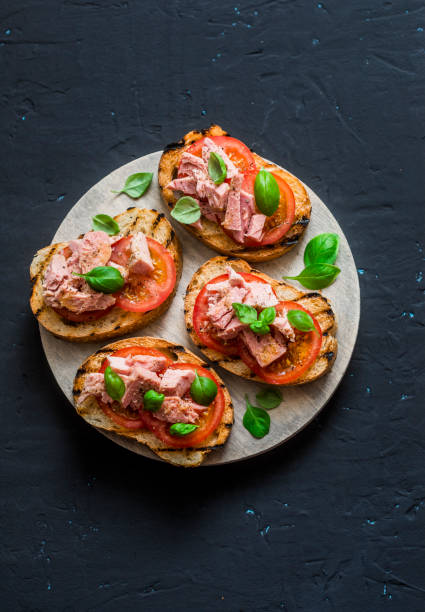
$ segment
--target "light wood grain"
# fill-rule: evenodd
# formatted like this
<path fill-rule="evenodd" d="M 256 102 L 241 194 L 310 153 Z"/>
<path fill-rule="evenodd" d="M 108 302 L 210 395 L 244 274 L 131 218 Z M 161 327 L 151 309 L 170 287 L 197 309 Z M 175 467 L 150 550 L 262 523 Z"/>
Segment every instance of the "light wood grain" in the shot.
<path fill-rule="evenodd" d="M 360 314 L 360 293 L 357 272 L 349 246 L 340 226 L 324 203 L 306 186 L 312 202 L 312 218 L 301 243 L 282 258 L 256 266 L 269 275 L 278 279 L 285 275 L 294 275 L 302 270 L 304 247 L 311 238 L 322 232 L 336 232 L 340 237 L 340 250 L 337 262 L 342 271 L 336 282 L 322 293 L 330 299 L 336 314 L 338 326 L 338 355 L 332 371 L 326 376 L 316 382 L 299 387 L 283 389 L 284 403 L 271 413 L 271 427 L 269 435 L 260 440 L 254 439 L 242 425 L 245 393 L 254 399 L 260 385 L 233 376 L 218 367 L 219 372 L 231 393 L 235 410 L 235 424 L 229 440 L 224 448 L 209 455 L 204 465 L 228 463 L 261 454 L 285 442 L 306 426 L 320 411 L 335 391 L 347 368 L 356 340 Z M 171 219 L 161 199 L 157 182 L 157 168 L 161 152 L 156 152 L 133 161 L 111 173 L 90 189 L 70 211 L 61 224 L 52 241 L 57 242 L 71 239 L 89 230 L 91 217 L 98 213 L 106 213 L 112 216 L 131 206 L 151 208 L 164 212 Z M 183 313 L 183 300 L 186 287 L 197 267 L 217 254 L 187 233 L 172 219 L 173 226 L 181 242 L 183 250 L 183 272 L 176 296 L 168 312 L 157 321 L 130 336 L 142 335 L 157 336 L 186 346 L 201 357 L 201 353 L 191 342 L 186 331 Z M 40 327 L 41 340 L 48 362 L 57 381 L 68 400 L 72 403 L 72 384 L 77 369 L 84 359 L 106 342 L 76 345 L 56 338 Z M 129 174 L 142 171 L 154 171 L 154 179 L 146 195 L 139 200 L 133 201 L 125 195 L 114 196 L 110 190 L 120 188 Z M 113 434 L 104 434 L 117 443 L 136 453 L 152 458 L 157 458 L 147 449 Z M 64 409 L 70 409 L 69 405 L 64 402 Z"/>

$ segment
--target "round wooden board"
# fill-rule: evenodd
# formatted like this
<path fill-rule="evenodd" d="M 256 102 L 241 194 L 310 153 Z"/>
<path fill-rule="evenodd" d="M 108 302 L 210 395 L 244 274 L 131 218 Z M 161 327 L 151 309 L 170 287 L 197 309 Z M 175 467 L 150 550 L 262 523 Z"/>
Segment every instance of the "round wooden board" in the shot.
<path fill-rule="evenodd" d="M 342 272 L 335 283 L 323 292 L 330 300 L 336 314 L 338 326 L 337 338 L 339 345 L 337 359 L 330 373 L 316 382 L 298 387 L 283 389 L 284 402 L 271 412 L 271 427 L 268 435 L 260 440 L 254 439 L 241 424 L 245 408 L 245 393 L 253 400 L 260 385 L 231 375 L 222 369 L 217 369 L 231 393 L 235 411 L 235 422 L 231 436 L 223 449 L 210 453 L 203 465 L 221 464 L 242 460 L 265 452 L 285 442 L 306 426 L 320 411 L 335 391 L 346 370 L 353 351 L 357 335 L 360 313 L 360 292 L 356 267 L 347 241 L 338 223 L 322 201 L 306 186 L 312 202 L 312 214 L 311 221 L 300 244 L 281 258 L 265 264 L 258 264 L 254 266 L 278 280 L 284 275 L 295 275 L 303 269 L 303 251 L 309 239 L 322 232 L 336 232 L 340 237 L 340 249 L 337 263 Z M 75 205 L 66 216 L 51 242 L 67 241 L 90 230 L 92 216 L 99 213 L 106 213 L 113 216 L 132 206 L 151 208 L 165 212 L 170 219 L 157 184 L 157 169 L 161 152 L 155 152 L 133 161 L 112 172 L 89 190 Z M 156 336 L 184 345 L 202 357 L 201 353 L 191 342 L 186 331 L 183 313 L 183 300 L 186 288 L 194 272 L 207 260 L 218 254 L 199 242 L 173 220 L 173 226 L 183 247 L 183 272 L 175 299 L 167 313 L 154 323 L 129 336 L 143 335 Z M 74 344 L 56 338 L 40 327 L 41 340 L 48 362 L 59 385 L 68 399 L 72 404 L 72 384 L 77 369 L 84 359 L 106 343 Z M 151 170 L 154 174 L 151 187 L 141 199 L 135 201 L 123 194 L 118 196 L 111 193 L 111 189 L 119 189 L 131 173 Z M 98 430 L 116 443 L 134 452 L 155 459 L 159 459 L 149 449 L 119 436 Z"/>

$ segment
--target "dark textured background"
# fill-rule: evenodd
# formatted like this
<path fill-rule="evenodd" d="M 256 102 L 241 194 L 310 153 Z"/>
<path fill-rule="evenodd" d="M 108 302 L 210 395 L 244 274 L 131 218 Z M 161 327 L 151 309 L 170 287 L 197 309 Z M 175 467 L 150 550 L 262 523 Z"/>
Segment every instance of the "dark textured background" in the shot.
<path fill-rule="evenodd" d="M 203 611 L 421 611 L 425 609 L 424 544 L 425 488 L 424 482 L 423 289 L 424 168 L 423 159 L 425 8 L 422 1 L 277 1 L 243 2 L 80 0 L 2 0 L 0 4 L 1 128 L 2 171 L 1 176 L 3 269 L 1 360 L 3 365 L 1 447 L 2 610 Z M 192 128 L 206 126 L 214 120 L 261 153 L 293 171 L 319 194 L 340 222 L 350 242 L 359 271 L 362 296 L 362 317 L 358 343 L 349 370 L 337 393 L 318 419 L 291 443 L 259 459 L 227 467 L 181 471 L 129 454 L 95 432 L 76 416 L 53 381 L 40 346 L 38 330 L 28 308 L 28 266 L 34 252 L 49 241 L 66 212 L 89 187 L 119 165 L 160 148 Z"/>

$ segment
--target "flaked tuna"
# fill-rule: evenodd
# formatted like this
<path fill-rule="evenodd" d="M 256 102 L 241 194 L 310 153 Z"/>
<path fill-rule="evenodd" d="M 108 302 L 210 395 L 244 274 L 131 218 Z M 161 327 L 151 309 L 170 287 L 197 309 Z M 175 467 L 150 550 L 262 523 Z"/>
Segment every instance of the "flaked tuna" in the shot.
<path fill-rule="evenodd" d="M 241 339 L 257 362 L 262 367 L 266 367 L 284 355 L 287 350 L 287 346 L 279 337 L 275 337 L 270 333 L 263 335 L 255 335 L 249 328 L 245 328 L 240 335 Z"/>
<path fill-rule="evenodd" d="M 146 237 L 142 232 L 138 232 L 132 236 L 130 248 L 131 254 L 130 252 L 129 266 L 130 272 L 137 274 L 146 275 L 153 271 L 154 269 Z"/>
<path fill-rule="evenodd" d="M 181 178 L 177 178 L 170 182 L 167 188 L 177 191 L 181 191 L 187 195 L 197 195 L 197 179 L 194 177 L 188 176 Z"/>
<path fill-rule="evenodd" d="M 248 227 L 245 234 L 246 238 L 253 240 L 257 242 L 261 242 L 264 234 L 264 227 L 266 220 L 266 216 L 262 214 L 253 214 L 250 218 Z"/>
<path fill-rule="evenodd" d="M 195 378 L 195 372 L 191 370 L 181 370 L 172 368 L 168 368 L 165 372 L 161 380 L 160 387 L 160 392 L 168 396 L 174 396 L 183 397 L 190 389 L 191 385 Z"/>
<path fill-rule="evenodd" d="M 276 317 L 271 325 L 290 341 L 293 342 L 295 341 L 295 333 L 294 329 L 289 322 L 286 312 L 281 311 Z"/>
<path fill-rule="evenodd" d="M 165 398 L 158 412 L 154 412 L 157 419 L 171 423 L 188 423 L 192 424 L 196 423 L 207 408 L 196 403 L 189 399 L 183 399 L 179 397 L 170 396 Z"/>
<path fill-rule="evenodd" d="M 81 273 L 85 274 L 96 267 L 105 266 L 111 257 L 112 251 L 109 236 L 103 231 L 89 232 L 81 239 L 70 241 L 68 245 L 72 252 L 71 263 L 75 263 Z M 78 271 L 76 268 L 74 271 Z"/>
<path fill-rule="evenodd" d="M 208 164 L 209 159 L 211 152 L 218 153 L 223 160 L 226 166 L 227 172 L 227 178 L 230 179 L 240 174 L 236 167 L 227 155 L 222 148 L 209 138 L 205 138 L 202 149 L 202 157 L 205 163 Z"/>

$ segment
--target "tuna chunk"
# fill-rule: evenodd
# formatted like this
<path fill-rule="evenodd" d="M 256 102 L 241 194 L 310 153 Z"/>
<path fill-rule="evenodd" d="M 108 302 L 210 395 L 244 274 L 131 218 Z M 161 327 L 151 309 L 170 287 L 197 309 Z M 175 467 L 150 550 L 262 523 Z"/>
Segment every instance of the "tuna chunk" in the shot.
<path fill-rule="evenodd" d="M 188 423 L 193 424 L 197 422 L 202 414 L 207 408 L 206 406 L 202 406 L 188 399 L 182 399 L 179 397 L 171 396 L 165 398 L 158 412 L 155 412 L 155 417 L 162 421 L 165 421 L 171 423 Z"/>
<path fill-rule="evenodd" d="M 142 275 L 146 275 L 153 271 L 154 269 L 146 238 L 146 237 L 142 232 L 138 232 L 131 238 L 131 252 L 129 262 L 129 266 L 130 272 Z"/>
<path fill-rule="evenodd" d="M 151 389 L 158 390 L 160 385 L 160 379 L 157 374 L 144 367 L 140 364 L 136 363 L 132 369 L 129 377 L 122 378 L 126 385 L 126 390 L 124 395 L 121 400 L 121 403 L 124 408 L 129 407 L 136 408 L 140 407 L 143 397 L 144 392 Z"/>
<path fill-rule="evenodd" d="M 224 329 L 221 329 L 216 332 L 217 337 L 223 340 L 231 340 L 237 337 L 240 332 L 244 329 L 245 325 L 234 315 L 230 321 Z"/>
<path fill-rule="evenodd" d="M 133 362 L 141 364 L 144 368 L 148 369 L 154 372 L 158 372 L 164 369 L 166 365 L 167 361 L 165 357 L 160 356 L 142 355 L 135 355 L 127 357 L 127 359 L 131 365 Z"/>
<path fill-rule="evenodd" d="M 290 341 L 293 342 L 295 341 L 295 333 L 294 329 L 290 324 L 288 320 L 286 312 L 281 312 L 275 319 L 272 324 L 271 324 L 273 328 L 278 330 L 282 334 Z"/>
<path fill-rule="evenodd" d="M 248 291 L 245 299 L 245 303 L 254 307 L 263 309 L 267 307 L 276 306 L 279 302 L 274 293 L 271 286 L 268 284 L 256 282 L 247 283 Z"/>
<path fill-rule="evenodd" d="M 179 178 L 175 179 L 168 184 L 166 187 L 175 191 L 181 191 L 187 195 L 196 195 L 197 193 L 196 189 L 197 181 L 195 177 L 186 176 L 188 177 Z"/>
<path fill-rule="evenodd" d="M 249 328 L 245 328 L 241 333 L 241 338 L 244 343 L 252 355 L 256 360 L 260 367 L 266 367 L 286 353 L 287 349 L 286 345 L 280 338 L 271 336 L 273 334 L 258 335 L 254 334 Z"/>
<path fill-rule="evenodd" d="M 202 179 L 197 182 L 197 191 L 198 195 L 201 200 L 207 200 L 209 205 L 213 210 L 224 211 L 227 203 L 230 188 L 227 183 L 223 183 L 217 187 L 210 178 L 206 177 L 205 179 Z"/>
<path fill-rule="evenodd" d="M 196 156 L 186 152 L 182 154 L 181 161 L 178 172 L 178 179 L 184 176 L 188 176 L 198 180 L 204 178 L 208 176 L 208 171 L 207 166 L 201 157 Z"/>
<path fill-rule="evenodd" d="M 71 264 L 78 261 L 74 271 L 80 271 L 84 274 L 99 266 L 105 266 L 110 259 L 112 251 L 109 236 L 105 232 L 99 231 L 88 232 L 82 239 L 70 241 L 68 245 L 72 252 Z"/>
<path fill-rule="evenodd" d="M 202 216 L 216 223 L 220 222 L 219 221 L 218 215 L 214 212 L 208 203 L 208 202 L 199 201 L 199 203 L 201 211 Z"/>
<path fill-rule="evenodd" d="M 104 382 L 104 373 L 90 373 L 85 376 L 84 381 L 84 385 L 81 393 L 78 400 L 79 404 L 83 403 L 87 398 L 91 396 L 95 397 L 99 399 L 105 403 L 111 403 L 114 401 L 106 392 Z"/>
<path fill-rule="evenodd" d="M 244 233 L 242 221 L 242 217 L 240 199 L 240 192 L 233 190 L 229 192 L 226 212 L 223 224 L 223 227 L 232 232 L 235 242 L 243 243 Z"/>
<path fill-rule="evenodd" d="M 127 268 L 123 266 L 112 261 L 108 261 L 107 265 L 115 268 L 119 271 L 124 279 L 125 281 L 128 277 L 129 272 Z"/>
<path fill-rule="evenodd" d="M 242 222 L 242 227 L 245 235 L 248 230 L 250 223 L 251 219 L 255 212 L 254 200 L 254 196 L 242 190 L 240 193 L 241 216 Z"/>
<path fill-rule="evenodd" d="M 170 368 L 165 371 L 165 372 L 161 380 L 160 388 L 160 392 L 168 396 L 176 396 L 181 397 L 189 391 L 191 385 L 195 378 L 195 372 L 191 370 L 181 370 Z"/>
<path fill-rule="evenodd" d="M 131 371 L 131 361 L 128 360 L 128 358 L 122 357 L 109 356 L 107 359 L 109 364 L 113 371 L 119 374 L 129 375 Z"/>
<path fill-rule="evenodd" d="M 202 149 L 202 157 L 205 163 L 208 164 L 209 159 L 211 152 L 217 153 L 223 160 L 226 166 L 227 170 L 227 178 L 231 179 L 233 177 L 239 174 L 239 171 L 230 159 L 226 154 L 222 148 L 209 138 L 205 138 L 204 143 Z"/>
<path fill-rule="evenodd" d="M 253 214 L 250 220 L 248 228 L 246 232 L 246 238 L 259 242 L 263 239 L 264 227 L 266 219 L 266 216 L 262 214 Z"/>

